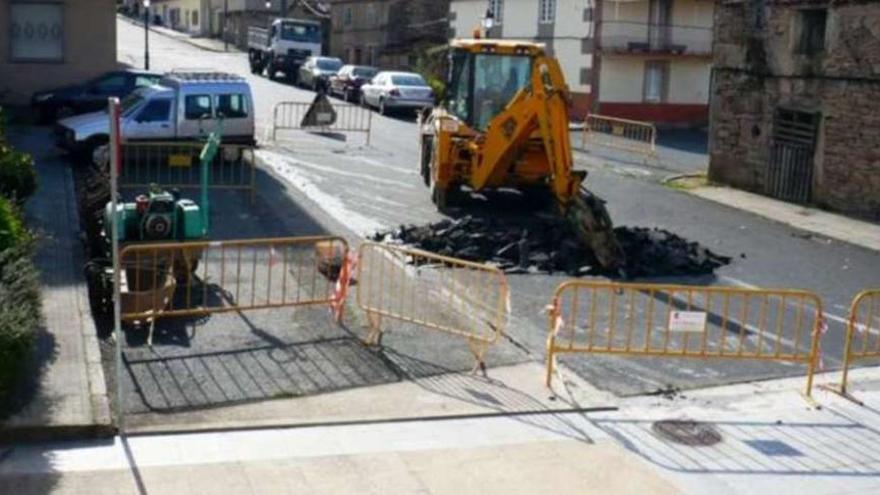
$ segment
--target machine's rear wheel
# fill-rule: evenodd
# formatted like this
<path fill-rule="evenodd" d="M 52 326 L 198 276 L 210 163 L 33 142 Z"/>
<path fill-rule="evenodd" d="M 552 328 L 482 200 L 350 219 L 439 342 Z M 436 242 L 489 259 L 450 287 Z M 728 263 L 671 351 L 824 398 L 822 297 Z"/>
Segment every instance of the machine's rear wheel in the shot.
<path fill-rule="evenodd" d="M 421 159 L 420 170 L 425 186 L 430 187 L 431 185 L 431 163 L 434 153 L 433 149 L 434 141 L 434 136 L 423 136 L 422 138 Z"/>

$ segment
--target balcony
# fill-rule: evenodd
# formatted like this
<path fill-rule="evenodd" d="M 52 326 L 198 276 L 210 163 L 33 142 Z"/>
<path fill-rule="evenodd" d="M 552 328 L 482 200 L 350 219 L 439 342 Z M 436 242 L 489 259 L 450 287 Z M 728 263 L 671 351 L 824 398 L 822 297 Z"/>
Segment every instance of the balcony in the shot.
<path fill-rule="evenodd" d="M 602 21 L 601 26 L 601 34 L 598 48 L 601 53 L 610 54 L 630 54 L 634 55 L 657 54 L 688 56 L 710 56 L 712 52 L 713 31 L 711 27 L 691 26 L 622 21 Z"/>

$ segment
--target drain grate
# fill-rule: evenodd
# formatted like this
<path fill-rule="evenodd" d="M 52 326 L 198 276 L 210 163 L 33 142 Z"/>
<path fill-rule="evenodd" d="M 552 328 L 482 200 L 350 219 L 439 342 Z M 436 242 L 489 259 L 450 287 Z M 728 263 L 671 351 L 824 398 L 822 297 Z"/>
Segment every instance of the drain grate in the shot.
<path fill-rule="evenodd" d="M 722 436 L 712 425 L 689 420 L 663 420 L 652 423 L 652 430 L 663 438 L 676 443 L 691 446 L 709 446 L 714 445 L 722 441 Z"/>

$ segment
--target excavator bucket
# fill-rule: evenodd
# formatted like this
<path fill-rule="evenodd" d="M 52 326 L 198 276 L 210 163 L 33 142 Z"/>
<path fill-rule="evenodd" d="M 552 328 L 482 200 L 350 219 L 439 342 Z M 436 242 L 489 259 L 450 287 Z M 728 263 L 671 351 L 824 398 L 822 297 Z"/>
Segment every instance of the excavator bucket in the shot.
<path fill-rule="evenodd" d="M 594 254 L 595 258 L 605 270 L 621 271 L 625 264 L 625 256 L 622 248 L 613 230 L 613 224 L 602 200 L 585 189 L 581 189 L 581 194 L 573 198 L 566 214 L 567 219 L 581 239 Z"/>
<path fill-rule="evenodd" d="M 319 92 L 308 109 L 301 123 L 301 127 L 305 128 L 314 127 L 328 127 L 336 123 L 337 114 L 325 92 Z"/>

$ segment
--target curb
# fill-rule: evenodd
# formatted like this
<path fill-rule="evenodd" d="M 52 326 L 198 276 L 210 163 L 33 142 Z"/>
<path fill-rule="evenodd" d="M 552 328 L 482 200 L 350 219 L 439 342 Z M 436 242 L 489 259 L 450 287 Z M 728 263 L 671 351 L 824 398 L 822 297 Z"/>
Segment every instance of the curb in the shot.
<path fill-rule="evenodd" d="M 52 442 L 60 442 L 105 439 L 113 438 L 118 432 L 116 427 L 111 425 L 89 424 L 81 425 L 35 426 L 5 427 L 0 430 L 0 444 Z"/>

